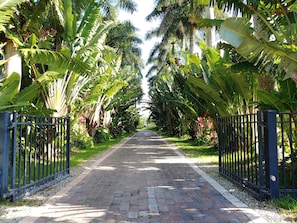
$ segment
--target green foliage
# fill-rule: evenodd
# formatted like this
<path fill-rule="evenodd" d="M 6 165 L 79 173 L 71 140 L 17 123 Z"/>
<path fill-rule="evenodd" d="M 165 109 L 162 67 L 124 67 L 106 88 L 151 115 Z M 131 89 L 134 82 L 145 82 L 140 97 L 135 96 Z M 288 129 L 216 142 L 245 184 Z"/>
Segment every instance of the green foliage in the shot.
<path fill-rule="evenodd" d="M 108 129 L 107 128 L 100 127 L 96 128 L 95 136 L 94 134 L 93 140 L 95 144 L 101 143 L 107 141 L 111 138 L 111 136 Z"/>
<path fill-rule="evenodd" d="M 259 99 L 257 103 L 262 110 L 272 109 L 276 110 L 280 112 L 292 112 L 297 110 L 297 91 L 296 84 L 290 79 L 289 79 L 279 82 L 277 92 L 275 89 L 271 92 L 270 92 L 260 89 L 257 90 L 257 95 Z"/>
<path fill-rule="evenodd" d="M 114 137 L 117 137 L 121 135 L 126 132 L 126 133 L 130 133 L 135 132 L 139 123 L 139 120 L 140 116 L 137 110 L 134 106 L 131 106 L 127 108 L 128 107 L 124 105 L 119 107 L 118 107 L 116 112 L 113 113 L 113 116 L 112 121 L 108 127 L 111 135 Z"/>
<path fill-rule="evenodd" d="M 193 141 L 191 143 L 196 146 L 206 145 L 209 144 L 209 140 L 205 134 L 202 134 L 193 139 Z"/>
<path fill-rule="evenodd" d="M 78 129 L 74 128 L 74 130 L 72 127 L 71 132 L 71 138 L 70 136 L 71 144 L 71 148 L 84 149 L 89 149 L 94 148 L 94 145 L 92 137 L 85 131 L 81 129 L 77 128 Z"/>
<path fill-rule="evenodd" d="M 53 110 L 45 109 L 43 105 L 39 105 L 38 103 L 34 103 L 38 97 L 40 92 L 41 86 L 40 84 L 36 82 L 23 89 L 19 93 L 18 88 L 20 80 L 20 76 L 16 73 L 12 73 L 0 86 L 0 111 L 12 111 L 21 112 L 24 114 L 36 114 L 48 115 L 53 113 Z"/>
<path fill-rule="evenodd" d="M 112 123 L 108 126 L 110 134 L 111 134 L 113 138 L 116 138 L 122 135 L 123 133 L 123 129 L 121 125 L 117 125 L 119 124 L 115 122 L 113 118 L 113 120 Z"/>
<path fill-rule="evenodd" d="M 7 23 L 10 19 L 14 10 L 15 10 L 15 6 L 20 3 L 26 1 L 24 0 L 2 0 L 0 4 L 0 32 L 2 27 L 1 26 Z"/>
<path fill-rule="evenodd" d="M 137 128 L 141 129 L 149 127 L 148 126 L 148 117 L 140 116 L 139 121 Z"/>
<path fill-rule="evenodd" d="M 0 106 L 2 106 L 10 104 L 18 92 L 18 88 L 20 81 L 20 76 L 16 73 L 11 74 L 1 86 L 0 92 L 0 96 L 2 99 L 0 102 Z"/>
<path fill-rule="evenodd" d="M 288 213 L 297 215 L 297 200 L 288 195 L 272 201 L 271 203 L 276 206 L 284 210 L 289 211 Z"/>
<path fill-rule="evenodd" d="M 259 1 L 259 4 L 256 4 L 251 7 L 242 3 L 243 7 L 249 8 L 254 16 L 254 25 L 251 27 L 250 17 L 236 18 L 235 17 L 226 19 L 221 25 L 220 30 L 220 36 L 234 47 L 235 47 L 238 53 L 248 60 L 271 72 L 276 76 L 276 72 L 286 72 L 285 78 L 296 78 L 294 73 L 297 69 L 297 64 L 296 41 L 297 35 L 295 27 L 296 25 L 296 10 L 289 10 L 290 5 L 287 1 L 272 3 L 271 2 Z"/>
<path fill-rule="evenodd" d="M 177 146 L 188 156 L 192 158 L 197 158 L 199 163 L 205 163 L 218 164 L 218 152 L 216 147 L 203 144 L 198 146 L 192 143 L 194 142 L 187 136 L 185 135 L 181 137 L 167 137 L 167 139 L 174 143 Z"/>

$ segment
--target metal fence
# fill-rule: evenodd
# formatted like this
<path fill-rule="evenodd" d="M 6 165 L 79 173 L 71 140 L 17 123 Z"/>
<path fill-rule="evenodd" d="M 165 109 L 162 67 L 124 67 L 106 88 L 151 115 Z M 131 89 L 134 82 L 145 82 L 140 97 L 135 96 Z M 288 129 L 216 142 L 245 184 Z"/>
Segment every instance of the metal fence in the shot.
<path fill-rule="evenodd" d="M 25 115 L 14 113 L 9 113 L 0 113 L 0 184 L 0 193 L 2 199 L 10 197 L 12 201 L 16 200 L 28 194 L 30 194 L 45 188 L 69 176 L 70 168 L 70 149 L 69 145 L 70 135 L 70 123 L 69 118 L 59 118 L 39 116 Z"/>
<path fill-rule="evenodd" d="M 274 111 L 260 111 L 256 114 L 252 114 L 226 117 L 219 117 L 217 120 L 217 127 L 219 142 L 219 167 L 220 173 L 229 179 L 240 185 L 250 192 L 259 199 L 271 198 L 272 199 L 277 198 L 281 195 L 289 194 L 296 198 L 297 192 L 297 179 L 296 175 L 297 167 L 296 145 L 297 141 L 297 113 L 278 113 Z"/>

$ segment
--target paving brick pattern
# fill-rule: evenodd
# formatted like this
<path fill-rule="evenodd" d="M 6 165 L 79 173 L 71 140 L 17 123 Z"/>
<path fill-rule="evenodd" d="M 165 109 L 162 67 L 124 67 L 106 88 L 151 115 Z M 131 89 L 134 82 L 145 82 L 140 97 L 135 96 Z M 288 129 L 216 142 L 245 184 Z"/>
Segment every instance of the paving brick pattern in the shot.
<path fill-rule="evenodd" d="M 233 205 L 185 162 L 183 158 L 177 155 L 171 145 L 166 143 L 160 137 L 149 131 L 140 131 L 114 152 L 87 169 L 71 187 L 56 196 L 22 221 L 23 223 L 28 222 L 44 223 L 53 222 L 106 223 L 122 223 L 126 222 L 135 223 L 198 223 L 251 222 L 250 218 L 240 209 Z"/>

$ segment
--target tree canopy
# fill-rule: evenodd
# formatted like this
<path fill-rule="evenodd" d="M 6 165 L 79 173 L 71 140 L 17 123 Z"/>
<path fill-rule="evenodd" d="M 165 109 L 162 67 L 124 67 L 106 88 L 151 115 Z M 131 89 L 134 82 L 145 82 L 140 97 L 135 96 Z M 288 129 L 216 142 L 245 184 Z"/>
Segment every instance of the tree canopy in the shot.
<path fill-rule="evenodd" d="M 161 129 L 172 134 L 194 133 L 199 117 L 214 118 L 220 116 L 252 113 L 259 109 L 275 109 L 279 111 L 297 111 L 296 99 L 297 65 L 296 53 L 297 43 L 297 3 L 291 0 L 283 1 L 241 1 L 175 0 L 171 1 L 157 0 L 153 10 L 147 17 L 148 22 L 155 18 L 162 20 L 159 27 L 147 33 L 147 38 L 160 37 L 161 41 L 155 45 L 146 64 L 151 67 L 146 75 L 149 80 L 149 98 L 148 108 L 151 113 L 151 117 Z M 13 110 L 25 113 L 42 114 L 71 117 L 75 126 L 85 125 L 90 136 L 95 136 L 101 128 L 110 128 L 116 136 L 119 131 L 131 131 L 127 126 L 137 122 L 139 115 L 136 106 L 140 101 L 143 94 L 141 88 L 142 71 L 145 63 L 141 58 L 141 47 L 142 41 L 136 33 L 137 29 L 131 22 L 121 22 L 117 20 L 118 9 L 126 10 L 132 13 L 138 8 L 133 0 L 102 1 L 88 0 L 36 1 L 6 0 L 0 7 L 0 51 L 3 59 L 0 63 L 2 73 L 0 83 L 0 110 Z M 18 67 L 20 72 L 8 68 Z M 12 61 L 13 55 L 20 59 Z"/>

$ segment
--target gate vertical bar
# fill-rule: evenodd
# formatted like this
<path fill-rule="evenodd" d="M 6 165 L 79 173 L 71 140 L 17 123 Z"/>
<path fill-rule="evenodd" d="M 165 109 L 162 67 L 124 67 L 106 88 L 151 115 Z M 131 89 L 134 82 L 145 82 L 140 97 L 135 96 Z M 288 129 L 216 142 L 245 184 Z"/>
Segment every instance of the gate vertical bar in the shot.
<path fill-rule="evenodd" d="M 66 124 L 67 122 L 66 126 L 67 130 L 66 133 L 66 167 L 68 175 L 70 172 L 70 119 L 68 116 L 66 119 Z"/>
<path fill-rule="evenodd" d="M 16 169 L 17 163 L 16 165 L 17 159 L 16 160 L 17 142 L 17 125 L 18 113 L 14 112 L 12 118 L 12 132 L 11 153 L 12 154 L 11 158 L 10 169 L 11 167 L 10 176 L 10 190 L 14 190 L 16 185 Z M 14 195 L 12 195 L 11 199 L 13 202 L 14 198 Z M 19 178 L 19 175 L 18 176 Z"/>
<path fill-rule="evenodd" d="M 9 164 L 9 154 L 10 134 L 9 126 L 10 124 L 10 119 L 11 113 L 7 112 L 1 112 L 0 115 L 0 194 L 1 198 L 4 198 L 5 193 L 8 192 L 8 184 Z"/>
<path fill-rule="evenodd" d="M 264 153 L 266 178 L 266 182 L 267 186 L 270 190 L 270 197 L 271 199 L 275 199 L 279 197 L 279 183 L 278 162 L 277 142 L 276 117 L 276 111 L 270 110 L 266 110 L 268 111 L 264 111 L 264 120 L 265 124 L 264 139 Z"/>
<path fill-rule="evenodd" d="M 257 114 L 257 125 L 258 129 L 257 133 L 258 137 L 258 142 L 255 137 L 255 142 L 257 142 L 258 149 L 257 156 L 258 154 L 258 158 L 259 180 L 259 197 L 261 200 L 265 198 L 266 194 L 264 192 L 267 188 L 265 183 L 264 162 L 264 148 L 263 137 L 264 139 L 263 132 L 264 120 L 262 111 L 258 111 Z"/>

